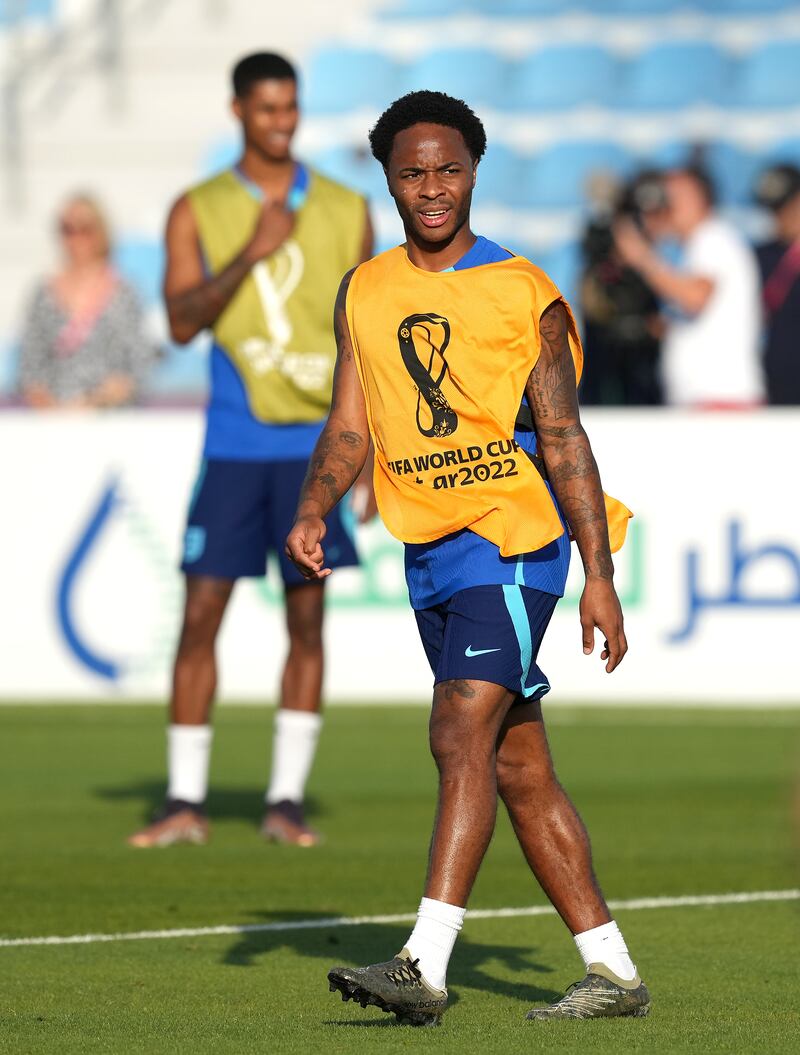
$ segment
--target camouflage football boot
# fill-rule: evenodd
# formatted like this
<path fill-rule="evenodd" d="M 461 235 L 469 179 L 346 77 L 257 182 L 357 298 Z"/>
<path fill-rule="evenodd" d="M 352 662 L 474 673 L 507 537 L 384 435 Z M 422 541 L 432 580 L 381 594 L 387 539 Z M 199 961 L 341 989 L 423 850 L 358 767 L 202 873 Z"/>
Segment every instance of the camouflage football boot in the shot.
<path fill-rule="evenodd" d="M 152 823 L 129 837 L 127 841 L 128 845 L 139 848 L 165 847 L 182 843 L 202 845 L 208 841 L 209 831 L 208 821 L 203 807 L 179 800 L 168 800 L 155 816 Z"/>
<path fill-rule="evenodd" d="M 399 1024 L 417 1026 L 437 1026 L 447 1003 L 447 991 L 433 988 L 426 982 L 417 966 L 418 960 L 412 960 L 409 951 L 405 948 L 390 961 L 361 968 L 336 967 L 328 973 L 330 992 L 340 991 L 344 1001 L 352 999 L 360 1004 L 362 1008 L 373 1005 L 385 1012 L 394 1012 Z"/>
<path fill-rule="evenodd" d="M 262 822 L 261 835 L 270 842 L 303 847 L 313 847 L 319 844 L 321 836 L 306 824 L 303 805 L 289 800 L 282 801 L 269 806 Z"/>
<path fill-rule="evenodd" d="M 650 1012 L 650 994 L 637 972 L 633 980 L 627 981 L 620 978 L 603 964 L 593 963 L 588 966 L 585 978 L 569 986 L 564 996 L 551 1005 L 529 1011 L 526 1018 L 530 1020 L 573 1019 L 586 1019 L 610 1017 L 644 1017 Z"/>

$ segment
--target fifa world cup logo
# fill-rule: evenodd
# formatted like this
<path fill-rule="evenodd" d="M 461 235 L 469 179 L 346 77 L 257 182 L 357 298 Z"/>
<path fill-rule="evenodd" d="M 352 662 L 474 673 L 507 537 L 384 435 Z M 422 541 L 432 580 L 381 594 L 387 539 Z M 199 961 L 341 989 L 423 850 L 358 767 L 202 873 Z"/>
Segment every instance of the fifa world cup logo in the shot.
<path fill-rule="evenodd" d="M 458 418 L 441 390 L 441 385 L 448 372 L 445 355 L 450 339 L 450 323 L 445 317 L 432 314 L 412 314 L 403 320 L 398 329 L 398 343 L 403 362 L 418 390 L 416 421 L 419 431 L 426 437 L 446 437 L 454 433 L 458 425 Z M 414 342 L 415 330 L 426 347 L 421 360 Z M 430 413 L 422 410 L 423 399 Z M 429 416 L 431 424 L 426 424 Z"/>

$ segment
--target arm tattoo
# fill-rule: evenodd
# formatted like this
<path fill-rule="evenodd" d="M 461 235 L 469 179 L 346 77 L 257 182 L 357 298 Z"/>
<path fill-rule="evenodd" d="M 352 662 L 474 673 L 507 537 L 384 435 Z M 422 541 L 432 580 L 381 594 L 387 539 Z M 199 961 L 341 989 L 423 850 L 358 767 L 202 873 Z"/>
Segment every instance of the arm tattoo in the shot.
<path fill-rule="evenodd" d="M 580 550 L 586 574 L 605 579 L 613 578 L 613 565 L 610 552 L 605 507 L 598 470 L 588 438 L 580 422 L 575 371 L 569 341 L 569 322 L 565 305 L 557 300 L 545 310 L 540 321 L 540 354 L 525 389 L 533 414 L 539 449 L 545 463 L 551 484 Z"/>
<path fill-rule="evenodd" d="M 306 501 L 315 501 L 315 491 L 321 490 L 327 513 L 345 494 L 360 472 L 366 455 L 368 441 L 366 437 L 351 431 L 335 432 L 326 425 L 317 443 L 306 474 L 301 495 L 301 505 Z"/>
<path fill-rule="evenodd" d="M 339 367 L 352 359 L 352 347 L 345 311 L 346 294 L 351 275 L 346 275 L 340 288 L 334 312 L 334 327 L 338 351 L 331 413 L 312 454 L 300 496 L 298 513 L 325 517 L 352 485 L 363 468 L 369 446 L 369 436 L 350 427 L 348 417 L 341 410 L 338 397 L 337 378 Z"/>
<path fill-rule="evenodd" d="M 540 336 L 542 347 L 543 370 L 534 370 L 534 386 L 536 390 L 536 399 L 543 417 L 557 421 L 573 416 L 577 408 L 576 388 L 571 353 L 569 347 L 566 310 L 558 302 L 543 314 L 540 324 Z"/>
<path fill-rule="evenodd" d="M 598 470 L 590 453 L 586 448 L 578 447 L 575 452 L 575 461 L 570 460 L 569 456 L 553 467 L 553 471 L 550 475 L 550 482 L 554 484 L 582 477 L 590 476 Z"/>

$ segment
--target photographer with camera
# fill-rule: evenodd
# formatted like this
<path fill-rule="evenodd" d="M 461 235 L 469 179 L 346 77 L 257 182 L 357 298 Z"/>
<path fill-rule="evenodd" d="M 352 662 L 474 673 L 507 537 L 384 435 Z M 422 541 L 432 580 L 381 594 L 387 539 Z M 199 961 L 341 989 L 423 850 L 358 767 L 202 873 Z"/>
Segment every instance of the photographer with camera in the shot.
<path fill-rule="evenodd" d="M 658 175 L 646 170 L 621 188 L 605 176 L 595 176 L 588 192 L 593 203 L 593 213 L 583 235 L 581 246 L 584 262 L 581 284 L 581 312 L 584 324 L 584 342 L 587 354 L 581 386 L 582 403 L 600 405 L 656 405 L 662 402 L 659 368 L 661 325 L 658 299 L 638 273 L 626 264 L 616 249 L 612 228 L 619 219 L 629 218 L 647 238 L 657 237 L 666 202 Z"/>
<path fill-rule="evenodd" d="M 763 381 L 759 355 L 760 303 L 758 272 L 753 252 L 736 230 L 716 213 L 714 187 L 706 173 L 696 166 L 668 171 L 662 179 L 666 195 L 668 232 L 680 242 L 684 254 L 679 268 L 670 265 L 653 247 L 631 219 L 622 218 L 615 223 L 613 233 L 616 250 L 670 309 L 662 352 L 662 380 L 667 404 L 710 409 L 737 409 L 755 406 L 763 402 Z"/>

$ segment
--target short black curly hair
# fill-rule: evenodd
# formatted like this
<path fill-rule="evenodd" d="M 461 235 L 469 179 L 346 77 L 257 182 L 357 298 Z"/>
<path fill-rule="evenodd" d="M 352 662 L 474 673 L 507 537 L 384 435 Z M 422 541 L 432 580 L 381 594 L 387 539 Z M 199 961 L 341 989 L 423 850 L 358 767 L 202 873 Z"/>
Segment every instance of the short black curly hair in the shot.
<path fill-rule="evenodd" d="M 232 81 L 235 96 L 242 99 L 246 96 L 254 84 L 263 80 L 291 80 L 297 83 L 297 72 L 293 65 L 281 55 L 269 52 L 259 52 L 245 56 L 237 62 L 232 72 Z"/>
<path fill-rule="evenodd" d="M 409 93 L 396 100 L 379 118 L 368 137 L 374 157 L 386 168 L 396 134 L 418 123 L 431 123 L 453 128 L 460 132 L 474 161 L 480 160 L 486 149 L 486 134 L 482 122 L 465 102 L 441 92 L 422 90 Z"/>

